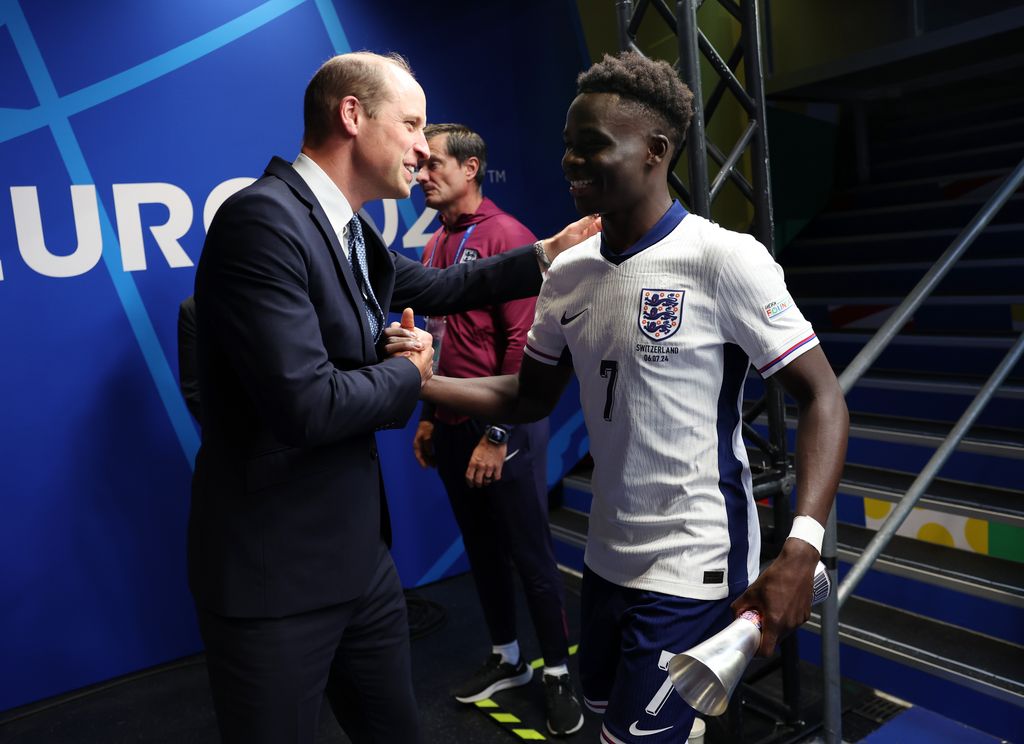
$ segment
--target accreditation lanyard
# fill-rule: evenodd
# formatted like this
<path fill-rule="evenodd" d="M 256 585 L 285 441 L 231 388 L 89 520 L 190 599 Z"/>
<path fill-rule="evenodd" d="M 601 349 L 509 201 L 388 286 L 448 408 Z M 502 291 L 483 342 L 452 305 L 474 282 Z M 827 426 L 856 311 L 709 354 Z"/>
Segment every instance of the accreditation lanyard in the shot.
<path fill-rule="evenodd" d="M 466 242 L 474 230 L 478 223 L 474 223 L 464 232 L 457 249 L 452 265 L 455 265 L 459 263 L 463 254 Z M 428 262 L 428 267 L 433 268 L 436 251 L 440 242 L 440 233 L 435 236 L 434 243 Z"/>
<path fill-rule="evenodd" d="M 446 329 L 446 316 L 427 316 L 426 321 L 427 332 L 432 336 L 434 354 L 433 359 L 433 368 L 434 374 L 438 372 L 441 355 L 442 344 Z M 475 228 L 477 224 L 472 224 L 465 232 L 458 246 L 452 265 L 457 265 L 462 257 L 467 239 Z M 433 248 L 427 263 L 428 267 L 433 268 L 434 260 L 440 237 L 440 232 L 435 238 Z"/>

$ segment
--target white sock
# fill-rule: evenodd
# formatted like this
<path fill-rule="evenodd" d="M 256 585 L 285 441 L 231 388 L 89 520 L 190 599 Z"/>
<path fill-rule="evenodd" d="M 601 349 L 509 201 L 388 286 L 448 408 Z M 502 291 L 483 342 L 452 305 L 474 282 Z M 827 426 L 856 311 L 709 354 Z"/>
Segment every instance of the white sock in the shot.
<path fill-rule="evenodd" d="M 502 645 L 492 645 L 492 654 L 498 654 L 502 657 L 502 661 L 515 666 L 519 664 L 520 658 L 520 651 L 518 641 L 515 640 L 510 643 Z"/>
<path fill-rule="evenodd" d="M 550 676 L 559 677 L 563 675 L 567 675 L 569 672 L 567 664 L 563 664 L 556 666 L 544 666 L 543 671 L 543 676 Z"/>

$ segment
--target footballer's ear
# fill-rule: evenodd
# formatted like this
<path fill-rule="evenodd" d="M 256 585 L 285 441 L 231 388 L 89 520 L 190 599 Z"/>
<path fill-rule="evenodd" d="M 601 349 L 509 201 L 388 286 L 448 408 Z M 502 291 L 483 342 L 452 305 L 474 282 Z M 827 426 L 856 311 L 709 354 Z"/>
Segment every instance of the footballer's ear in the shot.
<path fill-rule="evenodd" d="M 653 165 L 658 163 L 668 158 L 671 151 L 669 138 L 662 134 L 650 134 L 648 142 L 648 162 Z"/>

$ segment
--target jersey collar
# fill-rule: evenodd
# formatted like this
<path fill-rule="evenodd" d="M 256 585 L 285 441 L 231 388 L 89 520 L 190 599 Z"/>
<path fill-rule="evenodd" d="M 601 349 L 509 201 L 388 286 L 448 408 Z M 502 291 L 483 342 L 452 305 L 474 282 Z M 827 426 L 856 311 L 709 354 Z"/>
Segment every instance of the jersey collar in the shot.
<path fill-rule="evenodd" d="M 614 264 L 618 265 L 647 248 L 659 242 L 675 229 L 688 213 L 678 200 L 674 200 L 672 204 L 666 212 L 644 236 L 627 251 L 617 254 L 608 249 L 602 233 L 600 251 L 605 259 Z"/>

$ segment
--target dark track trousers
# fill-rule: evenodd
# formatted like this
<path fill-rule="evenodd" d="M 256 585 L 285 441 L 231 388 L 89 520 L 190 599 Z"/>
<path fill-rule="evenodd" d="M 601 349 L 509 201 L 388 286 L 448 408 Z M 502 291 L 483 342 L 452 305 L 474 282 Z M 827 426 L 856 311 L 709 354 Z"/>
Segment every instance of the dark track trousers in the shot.
<path fill-rule="evenodd" d="M 478 421 L 470 420 L 456 426 L 437 422 L 434 431 L 434 448 L 440 476 L 446 488 L 463 540 L 492 643 L 500 646 L 517 639 L 513 565 L 518 571 L 546 665 L 557 665 L 568 660 L 568 631 L 564 608 L 562 580 L 555 561 L 548 520 L 546 476 L 547 421 L 514 426 L 511 433 L 501 479 L 489 486 L 470 488 L 465 482 L 465 472 L 472 452 L 481 439 L 484 428 Z"/>

